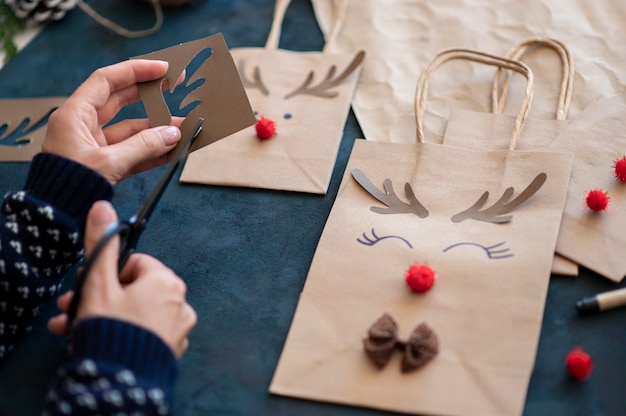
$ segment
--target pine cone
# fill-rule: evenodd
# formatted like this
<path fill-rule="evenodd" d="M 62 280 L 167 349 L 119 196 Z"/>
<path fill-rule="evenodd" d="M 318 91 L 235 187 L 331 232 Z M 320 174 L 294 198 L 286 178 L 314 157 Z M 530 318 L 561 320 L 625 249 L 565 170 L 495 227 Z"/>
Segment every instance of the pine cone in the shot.
<path fill-rule="evenodd" d="M 63 18 L 68 11 L 76 6 L 76 0 L 5 0 L 6 4 L 9 5 L 17 17 L 26 21 L 32 21 L 38 23 L 44 23 L 53 20 L 59 20 Z"/>
<path fill-rule="evenodd" d="M 174 7 L 181 6 L 189 4 L 191 4 L 193 0 L 159 0 L 159 3 L 164 7 Z M 152 0 L 142 0 L 147 3 L 152 3 Z"/>

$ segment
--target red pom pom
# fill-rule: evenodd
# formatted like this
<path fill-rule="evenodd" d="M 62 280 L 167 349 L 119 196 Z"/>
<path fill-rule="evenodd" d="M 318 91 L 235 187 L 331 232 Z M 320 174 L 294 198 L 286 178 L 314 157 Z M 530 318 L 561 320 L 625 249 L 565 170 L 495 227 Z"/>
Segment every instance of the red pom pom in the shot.
<path fill-rule="evenodd" d="M 415 263 L 409 267 L 409 268 L 405 273 L 405 279 L 408 286 L 415 292 L 425 292 L 431 288 L 437 278 L 437 276 L 430 266 L 423 264 Z"/>
<path fill-rule="evenodd" d="M 262 140 L 269 139 L 275 135 L 275 122 L 269 118 L 261 117 L 258 121 L 255 127 L 256 129 L 257 137 Z"/>
<path fill-rule="evenodd" d="M 626 182 L 626 157 L 622 157 L 622 158 L 616 160 L 615 163 L 614 168 L 615 176 L 618 180 L 622 182 Z"/>
<path fill-rule="evenodd" d="M 568 354 L 566 358 L 566 365 L 569 375 L 577 381 L 581 381 L 587 378 L 590 374 L 592 370 L 593 363 L 589 355 L 585 352 L 579 347 L 577 347 Z"/>
<path fill-rule="evenodd" d="M 587 205 L 591 210 L 596 211 L 600 211 L 607 210 L 609 203 L 609 198 L 607 194 L 603 191 L 599 189 L 595 189 L 588 192 L 585 199 Z"/>

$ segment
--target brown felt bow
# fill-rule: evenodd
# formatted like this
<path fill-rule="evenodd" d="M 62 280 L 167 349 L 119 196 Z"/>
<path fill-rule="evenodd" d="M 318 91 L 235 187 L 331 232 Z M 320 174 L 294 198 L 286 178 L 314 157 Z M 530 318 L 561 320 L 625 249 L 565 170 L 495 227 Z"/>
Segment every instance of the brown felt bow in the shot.
<path fill-rule="evenodd" d="M 368 337 L 363 340 L 364 349 L 366 354 L 378 368 L 383 369 L 389 361 L 393 352 L 397 348 L 403 351 L 403 357 L 400 370 L 404 373 L 416 370 L 424 365 L 437 355 L 439 344 L 437 336 L 434 332 L 427 324 L 423 323 L 416 327 L 410 335 L 407 341 L 400 340 L 397 335 L 398 327 L 395 321 L 389 314 L 385 313 L 372 325 L 368 331 Z"/>

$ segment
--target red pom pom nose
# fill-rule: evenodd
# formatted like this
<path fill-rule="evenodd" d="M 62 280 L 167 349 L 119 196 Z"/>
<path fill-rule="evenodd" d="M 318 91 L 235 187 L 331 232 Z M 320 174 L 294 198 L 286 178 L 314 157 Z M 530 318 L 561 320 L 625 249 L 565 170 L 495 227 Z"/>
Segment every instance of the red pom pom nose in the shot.
<path fill-rule="evenodd" d="M 602 211 L 608 209 L 609 202 L 609 198 L 607 194 L 603 191 L 599 189 L 595 189 L 588 192 L 586 196 L 586 203 L 589 208 L 594 211 Z"/>
<path fill-rule="evenodd" d="M 581 381 L 585 379 L 590 375 L 593 365 L 593 363 L 590 356 L 579 347 L 577 347 L 568 354 L 566 358 L 566 365 L 569 375 L 577 381 Z"/>
<path fill-rule="evenodd" d="M 616 160 L 615 163 L 614 168 L 615 176 L 618 180 L 622 182 L 626 182 L 626 157 L 622 157 L 622 158 Z"/>
<path fill-rule="evenodd" d="M 416 263 L 411 265 L 405 273 L 405 279 L 408 286 L 415 292 L 425 292 L 431 288 L 437 278 L 436 274 L 429 265 Z"/>
<path fill-rule="evenodd" d="M 258 139 L 264 140 L 268 139 L 272 137 L 276 134 L 275 126 L 275 122 L 268 118 L 260 117 L 255 126 Z"/>

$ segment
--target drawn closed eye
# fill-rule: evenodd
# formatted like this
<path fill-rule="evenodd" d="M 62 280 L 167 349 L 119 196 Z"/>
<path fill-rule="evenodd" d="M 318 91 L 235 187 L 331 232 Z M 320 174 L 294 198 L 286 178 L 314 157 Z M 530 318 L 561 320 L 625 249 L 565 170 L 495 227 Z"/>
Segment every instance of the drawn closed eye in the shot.
<path fill-rule="evenodd" d="M 371 232 L 372 237 L 370 237 L 364 232 L 362 235 L 363 239 L 357 237 L 357 241 L 363 245 L 372 246 L 383 240 L 392 238 L 402 240 L 411 250 L 413 247 L 409 241 L 402 237 L 394 235 L 388 235 L 379 237 L 375 231 L 372 227 Z"/>
<path fill-rule="evenodd" d="M 501 242 L 490 246 L 485 246 L 477 243 L 469 242 L 462 242 L 454 244 L 444 249 L 443 252 L 446 252 L 454 248 L 462 246 L 474 246 L 482 249 L 487 255 L 489 259 L 501 259 L 513 257 L 514 253 L 510 253 L 510 248 L 503 248 L 504 244 L 506 244 L 506 240 Z"/>

